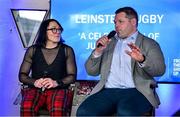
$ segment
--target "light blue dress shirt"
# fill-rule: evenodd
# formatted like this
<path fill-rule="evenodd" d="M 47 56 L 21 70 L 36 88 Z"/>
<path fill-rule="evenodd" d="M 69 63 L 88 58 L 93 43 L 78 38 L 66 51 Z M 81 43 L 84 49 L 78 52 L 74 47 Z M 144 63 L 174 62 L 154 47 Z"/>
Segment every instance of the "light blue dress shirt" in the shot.
<path fill-rule="evenodd" d="M 107 81 L 105 85 L 105 88 L 133 88 L 135 87 L 131 71 L 131 57 L 124 51 L 127 50 L 131 51 L 131 50 L 127 44 L 130 43 L 135 43 L 136 37 L 137 39 L 138 32 L 136 32 L 129 37 L 125 39 L 120 39 L 116 34 L 115 37 L 118 41 L 115 47 L 115 49 L 113 53 L 113 57 L 111 67 Z"/>

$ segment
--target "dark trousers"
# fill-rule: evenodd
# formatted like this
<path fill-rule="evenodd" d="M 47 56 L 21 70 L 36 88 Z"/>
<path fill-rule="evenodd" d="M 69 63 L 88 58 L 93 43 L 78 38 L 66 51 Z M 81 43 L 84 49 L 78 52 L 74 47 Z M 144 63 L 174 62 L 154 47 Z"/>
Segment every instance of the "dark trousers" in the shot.
<path fill-rule="evenodd" d="M 101 91 L 87 98 L 80 106 L 77 111 L 77 116 L 109 116 L 114 114 L 115 112 L 117 115 L 118 116 L 140 116 L 144 114 L 142 113 L 148 112 L 152 107 L 152 106 L 148 100 L 135 88 L 126 89 L 122 89 L 114 88 L 116 89 L 107 88 L 109 89 L 104 89 Z"/>

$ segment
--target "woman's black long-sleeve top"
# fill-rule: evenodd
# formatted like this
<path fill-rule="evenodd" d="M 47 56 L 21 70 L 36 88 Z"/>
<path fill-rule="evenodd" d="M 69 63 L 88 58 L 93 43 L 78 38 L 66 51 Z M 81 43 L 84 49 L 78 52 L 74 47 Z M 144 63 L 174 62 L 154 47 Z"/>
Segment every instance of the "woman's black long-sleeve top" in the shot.
<path fill-rule="evenodd" d="M 59 44 L 57 47 L 49 49 L 44 47 L 41 47 L 34 45 L 28 48 L 26 52 L 22 63 L 20 68 L 19 75 L 19 80 L 24 84 L 26 84 L 31 87 L 34 87 L 34 84 L 35 80 L 36 80 L 43 77 L 49 77 L 53 79 L 54 80 L 56 80 L 59 85 L 58 88 L 60 88 L 68 86 L 75 81 L 77 74 L 77 69 L 76 65 L 75 56 L 73 49 L 69 46 L 64 44 Z"/>

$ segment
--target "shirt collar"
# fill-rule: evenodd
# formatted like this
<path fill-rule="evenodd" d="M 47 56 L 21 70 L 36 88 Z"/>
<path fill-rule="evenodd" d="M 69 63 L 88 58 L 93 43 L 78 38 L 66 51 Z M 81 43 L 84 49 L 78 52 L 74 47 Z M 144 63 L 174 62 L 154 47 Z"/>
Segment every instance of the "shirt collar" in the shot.
<path fill-rule="evenodd" d="M 117 33 L 115 36 L 116 39 L 119 40 L 131 40 L 135 41 L 137 37 L 138 33 L 138 31 L 135 32 L 130 36 L 125 39 L 122 39 L 117 36 Z"/>
<path fill-rule="evenodd" d="M 134 33 L 129 37 L 127 37 L 133 40 L 136 40 L 138 33 L 138 31 L 137 31 Z"/>

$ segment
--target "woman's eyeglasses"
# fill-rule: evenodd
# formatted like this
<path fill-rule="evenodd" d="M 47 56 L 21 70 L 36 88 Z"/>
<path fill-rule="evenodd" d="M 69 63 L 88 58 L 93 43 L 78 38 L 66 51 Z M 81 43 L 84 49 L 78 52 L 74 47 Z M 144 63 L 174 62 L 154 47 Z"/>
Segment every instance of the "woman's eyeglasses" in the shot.
<path fill-rule="evenodd" d="M 51 30 L 54 34 L 57 33 L 61 33 L 61 29 L 53 28 L 48 29 L 46 30 Z"/>

